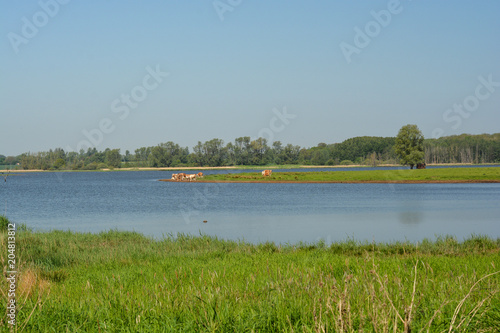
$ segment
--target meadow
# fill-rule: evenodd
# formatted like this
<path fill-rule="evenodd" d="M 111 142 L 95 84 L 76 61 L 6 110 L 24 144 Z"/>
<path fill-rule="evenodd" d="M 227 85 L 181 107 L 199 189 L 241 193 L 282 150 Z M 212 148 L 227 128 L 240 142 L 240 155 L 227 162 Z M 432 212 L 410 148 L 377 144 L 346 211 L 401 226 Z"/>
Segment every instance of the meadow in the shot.
<path fill-rule="evenodd" d="M 253 244 L 223 240 L 208 236 L 168 235 L 160 240 L 155 240 L 133 232 L 108 231 L 97 234 L 64 231 L 36 232 L 20 227 L 15 237 L 18 269 L 16 332 L 359 332 L 498 332 L 500 328 L 500 241 L 476 235 L 462 241 L 450 237 L 442 237 L 417 243 L 360 243 L 353 240 L 330 244 L 326 243 L 277 245 L 273 243 Z M 1 260 L 6 273 L 7 236 L 4 231 L 0 236 Z M 6 314 L 7 282 L 3 278 L 1 313 Z M 7 319 L 4 314 L 0 322 L 0 331 L 9 332 Z"/>
<path fill-rule="evenodd" d="M 436 168 L 426 169 L 378 170 L 366 170 L 338 171 L 284 172 L 274 171 L 270 177 L 263 177 L 259 172 L 231 174 L 230 172 L 223 174 L 206 175 L 201 181 L 250 182 L 335 182 L 339 183 L 360 182 L 500 182 L 500 168 L 496 167 L 471 167 L 469 168 Z"/>

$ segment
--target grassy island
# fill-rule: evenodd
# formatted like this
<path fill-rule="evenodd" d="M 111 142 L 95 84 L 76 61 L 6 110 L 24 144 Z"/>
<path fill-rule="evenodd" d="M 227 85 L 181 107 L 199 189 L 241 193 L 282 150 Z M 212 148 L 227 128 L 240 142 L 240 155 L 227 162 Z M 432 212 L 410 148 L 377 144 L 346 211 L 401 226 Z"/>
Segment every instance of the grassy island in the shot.
<path fill-rule="evenodd" d="M 281 246 L 273 243 L 253 244 L 223 240 L 203 235 L 197 236 L 177 235 L 155 240 L 137 233 L 112 231 L 97 234 L 56 231 L 36 232 L 25 230 L 16 233 L 17 277 L 17 332 L 354 332 L 405 332 L 497 332 L 500 328 L 500 241 L 478 236 L 459 241 L 452 237 L 442 237 L 433 241 L 425 240 L 419 244 L 407 243 L 376 244 L 347 241 L 328 245 L 323 242 Z M 3 278 L 0 331 L 9 332 L 6 315 L 7 281 Z M 7 233 L 0 234 L 1 261 L 6 265 Z"/>
<path fill-rule="evenodd" d="M 301 183 L 478 183 L 482 182 L 487 183 L 496 183 L 500 182 L 500 167 L 470 167 L 468 168 L 435 168 L 431 169 L 379 170 L 325 171 L 284 172 L 274 171 L 270 177 L 263 177 L 259 172 L 247 173 L 230 173 L 206 175 L 206 176 L 197 180 L 204 182 L 250 182 Z"/>

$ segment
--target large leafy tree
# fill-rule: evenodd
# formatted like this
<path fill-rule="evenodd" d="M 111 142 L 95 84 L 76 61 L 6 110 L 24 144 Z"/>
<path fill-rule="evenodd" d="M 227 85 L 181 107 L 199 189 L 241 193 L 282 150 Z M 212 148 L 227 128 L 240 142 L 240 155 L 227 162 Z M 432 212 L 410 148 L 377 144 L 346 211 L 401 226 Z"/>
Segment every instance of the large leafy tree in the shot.
<path fill-rule="evenodd" d="M 403 165 L 409 165 L 412 170 L 413 166 L 424 161 L 424 150 L 423 146 L 424 138 L 421 132 L 416 125 L 409 125 L 411 124 L 401 127 L 396 138 L 396 142 L 394 147 L 396 153 L 400 159 L 400 163 Z"/>

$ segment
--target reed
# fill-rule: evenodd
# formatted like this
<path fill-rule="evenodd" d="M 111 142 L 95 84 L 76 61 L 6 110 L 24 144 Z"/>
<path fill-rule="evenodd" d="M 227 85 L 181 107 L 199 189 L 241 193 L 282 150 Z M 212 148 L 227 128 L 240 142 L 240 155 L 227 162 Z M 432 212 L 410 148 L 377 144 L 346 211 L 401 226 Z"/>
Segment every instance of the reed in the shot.
<path fill-rule="evenodd" d="M 166 235 L 159 241 L 137 233 L 112 230 L 96 234 L 65 231 L 34 232 L 28 229 L 17 234 L 20 265 L 17 332 L 169 332 L 390 332 L 497 332 L 500 328 L 500 287 L 499 260 L 500 240 L 474 235 L 463 241 L 447 236 L 418 243 L 366 243 L 349 240 L 328 245 L 324 243 L 285 245 L 271 243 L 253 244 L 224 240 L 204 235 Z M 6 333 L 9 329 L 4 315 L 0 322 L 0 330 Z M 0 313 L 5 313 L 5 294 L 1 295 Z M 5 249 L 6 240 L 3 233 L 0 237 L 1 248 Z M 1 251 L 3 263 L 7 251 Z"/>

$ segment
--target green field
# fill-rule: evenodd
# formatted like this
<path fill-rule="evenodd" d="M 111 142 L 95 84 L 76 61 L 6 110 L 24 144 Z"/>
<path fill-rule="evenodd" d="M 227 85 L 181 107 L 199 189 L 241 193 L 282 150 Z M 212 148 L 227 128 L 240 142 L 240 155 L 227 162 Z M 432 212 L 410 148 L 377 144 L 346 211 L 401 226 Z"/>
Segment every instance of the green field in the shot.
<path fill-rule="evenodd" d="M 112 231 L 95 234 L 54 231 L 46 233 L 19 230 L 16 239 L 17 271 L 17 332 L 358 332 L 410 332 L 498 332 L 500 328 L 500 241 L 476 236 L 460 242 L 450 236 L 418 244 L 406 243 L 380 244 L 360 243 L 350 240 L 327 246 L 324 242 L 283 246 L 267 243 L 257 245 L 223 240 L 202 235 L 196 237 L 180 235 L 154 240 L 136 233 Z M 2 263 L 6 272 L 7 236 L 4 232 L 0 236 Z M 7 282 L 2 278 L 0 312 L 5 315 Z M 3 315 L 0 325 L 0 331 L 8 333 L 7 317 Z"/>
<path fill-rule="evenodd" d="M 413 182 L 441 182 L 451 181 L 449 182 L 461 181 L 466 182 L 473 181 L 488 182 L 500 182 L 500 167 L 471 167 L 469 168 L 436 168 L 432 169 L 378 170 L 369 171 L 365 170 L 339 171 L 290 172 L 286 172 L 274 171 L 271 177 L 264 177 L 259 173 L 229 173 L 214 175 L 207 175 L 199 181 L 221 181 L 244 182 L 262 181 L 265 182 L 277 182 L 281 181 L 288 182 Z"/>

